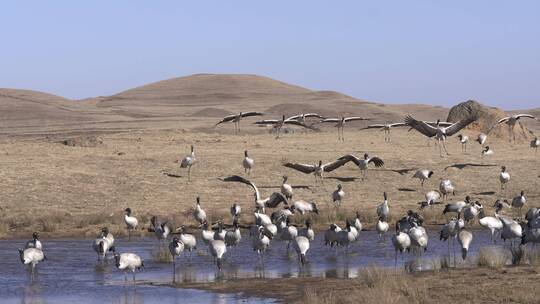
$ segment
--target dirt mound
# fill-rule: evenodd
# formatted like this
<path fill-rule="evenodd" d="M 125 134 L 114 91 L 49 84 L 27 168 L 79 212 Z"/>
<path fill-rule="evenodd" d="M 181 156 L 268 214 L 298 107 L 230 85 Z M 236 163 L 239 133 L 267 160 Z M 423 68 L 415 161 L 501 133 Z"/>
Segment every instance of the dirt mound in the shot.
<path fill-rule="evenodd" d="M 474 100 L 468 100 L 457 105 L 451 108 L 448 115 L 447 121 L 451 122 L 455 122 L 465 118 L 471 115 L 476 116 L 477 120 L 468 126 L 466 129 L 486 133 L 494 126 L 495 126 L 488 135 L 491 137 L 495 137 L 508 139 L 509 135 L 508 126 L 503 123 L 496 125 L 498 120 L 507 116 L 508 116 L 505 112 L 498 108 L 485 106 Z M 530 136 L 530 131 L 519 122 L 514 128 L 514 132 L 517 140 L 521 141 L 528 140 Z"/>
<path fill-rule="evenodd" d="M 188 116 L 193 117 L 224 117 L 232 114 L 233 113 L 229 111 L 224 109 L 214 108 L 205 108 L 195 112 Z"/>
<path fill-rule="evenodd" d="M 103 140 L 99 137 L 93 136 L 84 136 L 80 137 L 77 137 L 63 140 L 61 143 L 67 146 L 76 147 L 94 147 L 99 146 L 103 144 Z"/>

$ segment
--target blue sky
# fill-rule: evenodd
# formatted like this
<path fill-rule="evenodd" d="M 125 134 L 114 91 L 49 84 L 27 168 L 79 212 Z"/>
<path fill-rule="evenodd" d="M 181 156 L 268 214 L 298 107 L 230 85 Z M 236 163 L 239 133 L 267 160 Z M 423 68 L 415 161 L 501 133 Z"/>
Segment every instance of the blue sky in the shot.
<path fill-rule="evenodd" d="M 260 74 L 313 89 L 330 89 L 368 100 L 389 103 L 422 103 L 449 105 L 471 98 L 508 109 L 540 107 L 540 1 L 254 1 L 66 1 L 8 1 L 0 3 L 0 87 L 26 88 L 49 92 L 72 98 L 80 98 L 112 94 L 128 88 L 163 79 L 197 73 L 239 73 Z"/>

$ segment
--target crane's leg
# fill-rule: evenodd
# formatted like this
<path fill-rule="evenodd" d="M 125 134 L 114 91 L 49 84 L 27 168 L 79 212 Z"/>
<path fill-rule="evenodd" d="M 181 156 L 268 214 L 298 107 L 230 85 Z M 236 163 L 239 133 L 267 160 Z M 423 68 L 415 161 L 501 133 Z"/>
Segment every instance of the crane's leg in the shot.
<path fill-rule="evenodd" d="M 190 172 L 191 170 L 191 166 L 188 166 L 188 181 L 191 181 Z"/>
<path fill-rule="evenodd" d="M 176 274 L 175 275 L 176 269 L 176 259 L 174 255 L 172 256 L 173 260 L 173 283 L 175 282 Z"/>
<path fill-rule="evenodd" d="M 445 142 L 445 140 L 443 137 L 442 143 L 444 150 L 448 156 L 449 155 L 450 155 L 448 151 L 447 150 Z"/>

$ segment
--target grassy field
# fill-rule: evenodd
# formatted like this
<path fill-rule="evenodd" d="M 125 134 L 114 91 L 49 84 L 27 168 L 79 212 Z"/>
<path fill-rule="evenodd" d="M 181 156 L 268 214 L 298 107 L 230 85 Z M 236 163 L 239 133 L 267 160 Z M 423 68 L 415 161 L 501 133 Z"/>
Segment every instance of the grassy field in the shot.
<path fill-rule="evenodd" d="M 190 213 L 198 195 L 212 220 L 223 219 L 230 224 L 229 207 L 236 202 L 243 207 L 242 225 L 252 222 L 253 196 L 251 189 L 245 185 L 219 181 L 223 177 L 234 174 L 245 174 L 241 165 L 244 150 L 248 150 L 256 163 L 250 178 L 260 187 L 263 197 L 279 189 L 282 175 L 287 174 L 292 185 L 303 185 L 309 188 L 295 190 L 295 198 L 317 202 L 322 215 L 313 218 L 319 228 L 334 220 L 330 194 L 340 182 L 343 186 L 347 196 L 337 216 L 341 219 L 359 210 L 369 230 L 375 221 L 375 208 L 382 200 L 383 191 L 388 192 L 392 218 L 398 218 L 409 209 L 416 209 L 426 191 L 438 188 L 439 178 L 450 178 L 456 187 L 456 196 L 450 200 L 462 200 L 466 194 L 484 203 L 490 215 L 493 203 L 497 197 L 511 198 L 524 190 L 528 199 L 527 207 L 540 207 L 539 179 L 540 157 L 524 143 L 514 146 L 501 139 L 487 142 L 496 153 L 482 162 L 492 167 L 444 168 L 457 164 L 481 164 L 480 147 L 477 143 L 470 143 L 468 153 L 462 153 L 457 138 L 450 138 L 448 142 L 450 156 L 441 158 L 435 146 L 427 147 L 425 138 L 416 133 L 398 129 L 392 133 L 392 143 L 384 143 L 382 132 L 346 130 L 346 143 L 338 142 L 334 128 L 321 133 L 287 134 L 277 140 L 271 135 L 261 132 L 242 135 L 226 135 L 209 132 L 192 132 L 172 130 L 137 131 L 99 135 L 104 143 L 96 147 L 71 147 L 63 145 L 53 138 L 10 138 L 0 141 L 1 166 L 0 179 L 2 225 L 0 231 L 1 238 L 17 237 L 38 229 L 46 237 L 77 236 L 94 236 L 100 227 L 107 225 L 115 235 L 124 235 L 123 210 L 129 206 L 142 224 L 136 234 L 143 234 L 151 215 L 169 216 L 173 225 L 195 225 Z M 369 170 L 367 180 L 361 182 L 359 170 L 351 163 L 327 175 L 324 185 L 315 185 L 313 177 L 281 166 L 286 161 L 311 163 L 332 161 L 346 153 L 360 155 L 365 152 L 378 156 L 386 162 L 384 168 Z M 189 152 L 189 144 L 194 144 L 198 163 L 193 166 L 191 183 L 186 179 L 186 170 L 181 170 L 176 162 Z M 428 168 L 436 172 L 422 191 L 418 180 L 410 178 L 415 170 L 403 175 L 390 170 Z M 500 192 L 498 176 L 501 165 L 507 165 L 511 180 L 506 191 Z M 426 217 L 439 223 L 444 221 L 439 204 L 433 213 L 426 211 Z"/>

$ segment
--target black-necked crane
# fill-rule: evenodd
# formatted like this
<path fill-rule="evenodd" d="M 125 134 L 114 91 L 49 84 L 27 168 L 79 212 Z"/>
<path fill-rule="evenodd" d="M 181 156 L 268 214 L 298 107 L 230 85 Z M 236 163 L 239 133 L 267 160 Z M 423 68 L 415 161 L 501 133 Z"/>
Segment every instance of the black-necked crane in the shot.
<path fill-rule="evenodd" d="M 293 247 L 297 253 L 298 257 L 299 260 L 302 266 L 305 265 L 306 261 L 305 257 L 310 247 L 310 240 L 306 237 L 301 235 L 294 238 Z"/>
<path fill-rule="evenodd" d="M 458 213 L 458 218 L 453 218 L 447 223 L 443 226 L 440 232 L 439 237 L 440 241 L 446 241 L 448 244 L 448 254 L 449 260 L 451 257 L 451 252 L 450 247 L 452 247 L 452 251 L 454 256 L 454 266 L 456 261 L 455 256 L 455 239 L 460 229 L 460 228 L 464 227 L 465 223 Z M 449 243 L 452 242 L 452 245 Z"/>
<path fill-rule="evenodd" d="M 172 257 L 173 269 L 173 282 L 175 281 L 176 275 L 175 276 L 176 270 L 176 259 L 181 255 L 184 250 L 184 244 L 177 238 L 179 237 L 174 237 L 172 241 L 169 244 L 169 251 Z"/>
<path fill-rule="evenodd" d="M 252 239 L 252 246 L 254 251 L 257 251 L 258 255 L 260 256 L 263 267 L 264 267 L 264 254 L 269 246 L 270 242 L 273 237 L 273 236 L 265 231 L 263 227 L 259 227 L 257 235 Z"/>
<path fill-rule="evenodd" d="M 98 257 L 98 261 L 103 260 L 105 260 L 107 252 L 115 250 L 114 249 L 114 237 L 109 232 L 108 227 L 103 227 L 105 228 L 102 228 L 99 236 L 94 240 L 93 244 L 93 248 L 96 253 L 97 253 Z"/>
<path fill-rule="evenodd" d="M 464 260 L 466 260 L 470 245 L 473 239 L 473 233 L 468 230 L 464 227 L 457 225 L 458 229 L 458 236 L 457 234 L 458 242 L 461 246 L 462 258 Z"/>
<path fill-rule="evenodd" d="M 538 221 L 540 218 L 540 209 L 535 207 L 533 207 L 528 210 L 525 215 L 525 218 L 527 222 L 527 225 L 531 227 L 540 228 L 540 222 Z"/>
<path fill-rule="evenodd" d="M 421 181 L 421 185 L 422 189 L 423 189 L 425 181 L 429 179 L 435 173 L 431 170 L 425 169 L 421 169 L 416 171 L 412 178 L 417 178 Z"/>
<path fill-rule="evenodd" d="M 205 222 L 207 218 L 206 211 L 201 207 L 200 198 L 201 197 L 197 196 L 196 201 L 196 205 L 192 213 L 195 220 L 201 225 Z"/>
<path fill-rule="evenodd" d="M 345 247 L 346 249 L 346 255 L 348 255 L 349 251 L 350 244 L 357 240 L 358 234 L 358 232 L 354 226 L 347 220 L 346 221 L 346 225 L 345 229 L 338 231 L 336 231 L 336 241 L 341 247 Z"/>
<path fill-rule="evenodd" d="M 303 113 L 293 116 L 289 117 L 285 120 L 295 120 L 301 123 L 306 123 L 306 118 L 311 118 L 315 117 L 316 118 L 324 119 L 326 118 L 317 113 Z"/>
<path fill-rule="evenodd" d="M 356 117 L 343 117 L 339 118 L 326 118 L 320 121 L 319 123 L 336 123 L 335 127 L 337 128 L 338 132 L 338 140 L 343 141 L 345 141 L 344 134 L 344 128 L 347 122 L 356 121 L 370 120 L 370 118 Z"/>
<path fill-rule="evenodd" d="M 286 206 L 282 209 L 274 211 L 271 215 L 271 219 L 273 223 L 274 223 L 280 220 L 281 219 L 285 219 L 291 216 L 295 213 L 295 209 L 294 205 L 292 206 Z"/>
<path fill-rule="evenodd" d="M 332 200 L 335 205 L 339 208 L 345 196 L 345 193 L 341 184 L 339 184 L 338 183 L 337 188 L 332 194 Z"/>
<path fill-rule="evenodd" d="M 483 227 L 490 230 L 491 236 L 491 242 L 495 244 L 495 239 L 494 237 L 496 232 L 500 232 L 503 227 L 503 225 L 501 221 L 498 217 L 494 216 L 486 216 L 485 214 L 485 210 L 481 209 L 478 216 L 479 220 L 479 224 Z"/>
<path fill-rule="evenodd" d="M 358 211 L 356 211 L 355 214 L 354 226 L 357 230 L 358 232 L 362 231 L 363 226 L 360 219 L 360 212 Z"/>
<path fill-rule="evenodd" d="M 384 202 L 377 206 L 377 216 L 384 221 L 387 221 L 389 216 L 389 212 L 390 212 L 388 203 L 387 194 L 386 192 L 383 192 Z"/>
<path fill-rule="evenodd" d="M 495 213 L 498 213 L 504 209 L 508 209 L 511 208 L 511 204 L 507 202 L 509 201 L 505 199 L 498 199 L 494 202 L 493 206 L 495 209 Z"/>
<path fill-rule="evenodd" d="M 394 247 L 395 251 L 395 268 L 397 268 L 397 261 L 398 251 L 401 255 L 403 259 L 403 253 L 405 250 L 409 250 L 409 249 L 411 245 L 411 240 L 408 234 L 401 231 L 400 224 L 399 220 L 395 225 L 396 227 L 396 232 L 392 237 L 392 243 Z"/>
<path fill-rule="evenodd" d="M 189 251 L 190 255 L 190 260 L 192 256 L 192 251 L 197 249 L 197 243 L 196 238 L 192 234 L 188 234 L 186 229 L 184 225 L 182 225 L 179 229 L 179 239 L 184 245 L 184 250 L 185 250 Z"/>
<path fill-rule="evenodd" d="M 315 238 L 315 234 L 313 229 L 312 228 L 311 222 L 309 219 L 305 221 L 305 227 L 302 228 L 298 230 L 298 234 L 299 236 L 303 236 L 307 238 L 311 241 L 313 241 Z"/>
<path fill-rule="evenodd" d="M 143 261 L 137 254 L 133 253 L 120 253 L 114 252 L 115 264 L 118 269 L 123 271 L 125 277 L 125 281 L 127 281 L 127 271 L 131 271 L 133 276 L 133 282 L 135 282 L 135 271 L 141 269 L 144 265 Z"/>
<path fill-rule="evenodd" d="M 242 210 L 240 205 L 239 205 L 236 203 L 235 203 L 231 206 L 230 211 L 230 212 L 233 221 L 237 220 L 240 215 Z"/>
<path fill-rule="evenodd" d="M 235 219 L 233 222 L 232 226 L 232 230 L 226 231 L 225 238 L 224 237 L 225 244 L 229 247 L 233 246 L 237 246 L 240 242 L 241 240 L 241 234 L 240 229 L 238 223 L 239 222 Z"/>
<path fill-rule="evenodd" d="M 381 241 L 385 239 L 385 235 L 389 228 L 389 225 L 385 218 L 381 216 L 380 215 L 378 221 L 376 225 L 376 230 L 378 234 L 380 242 Z"/>
<path fill-rule="evenodd" d="M 256 185 L 252 182 L 242 177 L 235 175 L 227 177 L 222 180 L 228 182 L 239 182 L 247 185 L 251 187 L 254 191 L 255 203 L 255 207 L 260 208 L 264 213 L 266 208 L 275 208 L 279 206 L 283 202 L 286 206 L 288 203 L 287 198 L 282 194 L 278 192 L 273 192 L 270 196 L 266 198 L 262 198 L 258 189 Z"/>
<path fill-rule="evenodd" d="M 443 202 L 446 202 L 449 194 L 455 195 L 455 189 L 452 183 L 449 179 L 441 179 L 439 185 L 439 190 L 443 197 Z"/>
<path fill-rule="evenodd" d="M 307 213 L 312 213 L 319 214 L 319 211 L 317 206 L 315 202 L 309 202 L 302 200 L 298 200 L 293 203 L 293 205 L 295 209 L 295 211 L 302 215 L 306 214 Z"/>
<path fill-rule="evenodd" d="M 487 156 L 493 155 L 494 153 L 494 152 L 489 146 L 485 146 L 481 153 L 481 155 L 482 159 Z"/>
<path fill-rule="evenodd" d="M 30 240 L 26 243 L 24 248 L 26 249 L 29 248 L 34 248 L 42 250 L 42 244 L 40 240 L 39 239 L 39 234 L 36 230 L 32 235 L 32 240 Z"/>
<path fill-rule="evenodd" d="M 526 198 L 523 190 L 522 190 L 519 195 L 513 198 L 511 204 L 513 208 L 517 208 L 518 210 L 518 216 L 521 218 L 522 211 L 521 211 L 526 202 Z"/>
<path fill-rule="evenodd" d="M 384 138 L 385 142 L 389 142 L 391 141 L 390 134 L 391 128 L 403 126 L 407 126 L 406 125 L 405 123 L 388 123 L 388 122 L 384 124 L 373 124 L 369 125 L 366 127 L 361 129 L 361 130 L 368 129 L 379 129 L 379 131 L 384 131 Z"/>
<path fill-rule="evenodd" d="M 249 157 L 248 152 L 246 149 L 244 152 L 244 158 L 242 163 L 244 170 L 245 168 L 245 173 L 249 176 L 250 176 L 252 168 L 253 168 L 254 162 L 253 158 Z"/>
<path fill-rule="evenodd" d="M 463 208 L 462 211 L 464 221 L 468 224 L 472 220 L 473 222 L 475 218 L 479 215 L 481 209 L 482 210 L 483 210 L 483 206 L 478 202 L 480 201 L 475 201 L 468 205 Z"/>
<path fill-rule="evenodd" d="M 498 216 L 498 217 L 501 221 L 503 225 L 503 227 L 501 231 L 501 239 L 506 242 L 507 239 L 511 240 L 513 246 L 514 244 L 514 240 L 522 237 L 523 229 L 521 225 L 516 221 L 510 218 L 502 216 Z"/>
<path fill-rule="evenodd" d="M 226 252 L 227 251 L 225 242 L 222 240 L 212 240 L 209 245 L 209 249 L 211 254 L 216 260 L 216 264 L 217 266 L 219 271 L 223 270 L 222 269 L 222 262 L 223 256 Z"/>
<path fill-rule="evenodd" d="M 460 201 L 446 204 L 443 213 L 444 216 L 447 213 L 455 213 L 460 214 L 465 207 L 470 205 L 471 203 L 470 196 L 466 196 L 464 201 Z"/>
<path fill-rule="evenodd" d="M 338 244 L 338 232 L 342 230 L 341 228 L 334 223 L 330 224 L 328 229 L 324 232 L 324 241 L 325 245 L 333 247 Z"/>
<path fill-rule="evenodd" d="M 507 171 L 507 170 L 506 166 L 502 166 L 501 169 L 501 171 L 499 175 L 500 187 L 501 191 L 505 189 L 506 189 L 506 185 L 510 180 L 510 175 Z"/>
<path fill-rule="evenodd" d="M 218 221 L 217 226 L 218 224 L 218 229 L 214 234 L 214 240 L 225 240 L 226 232 L 228 231 L 224 230 L 223 222 L 222 221 Z"/>
<path fill-rule="evenodd" d="M 249 112 L 241 112 L 238 114 L 233 114 L 225 117 L 214 126 L 215 127 L 221 123 L 234 122 L 235 134 L 238 134 L 240 131 L 240 123 L 241 119 L 245 117 L 260 116 L 265 115 L 265 114 L 261 112 L 251 111 Z"/>
<path fill-rule="evenodd" d="M 215 231 L 213 230 L 212 229 L 207 221 L 206 221 L 202 224 L 201 231 L 201 237 L 203 241 L 206 245 L 209 245 L 210 241 L 214 239 Z"/>
<path fill-rule="evenodd" d="M 488 136 L 487 134 L 483 133 L 479 133 L 477 137 L 476 142 L 478 142 L 482 147 L 483 148 L 485 143 L 486 143 Z"/>
<path fill-rule="evenodd" d="M 528 243 L 532 243 L 536 246 L 540 241 L 540 228 L 534 227 L 526 227 L 523 231 L 522 235 L 521 242 L 522 245 L 526 245 Z"/>
<path fill-rule="evenodd" d="M 287 184 L 288 178 L 288 176 L 284 175 L 283 178 L 282 184 L 280 188 L 281 193 L 289 200 L 292 199 L 293 195 L 293 189 L 291 185 L 289 184 Z"/>
<path fill-rule="evenodd" d="M 466 135 L 460 134 L 457 136 L 460 142 L 462 150 L 462 152 L 466 152 L 467 150 L 467 144 L 469 140 L 469 137 Z"/>
<path fill-rule="evenodd" d="M 490 130 L 490 131 L 496 126 L 501 123 L 506 123 L 508 127 L 509 137 L 509 141 L 511 142 L 513 137 L 514 142 L 515 141 L 515 137 L 514 128 L 518 121 L 522 118 L 528 118 L 538 120 L 535 116 L 528 114 L 517 114 L 511 116 L 505 117 L 499 120 Z"/>
<path fill-rule="evenodd" d="M 308 125 L 295 119 L 286 119 L 284 114 L 281 119 L 273 119 L 263 120 L 255 122 L 255 124 L 262 125 L 273 125 L 273 127 L 276 133 L 277 133 L 276 138 L 277 139 L 279 138 L 281 131 L 282 128 L 287 124 L 299 126 L 305 128 L 303 129 L 317 130 L 317 129 L 310 125 Z"/>
<path fill-rule="evenodd" d="M 191 170 L 192 166 L 197 162 L 194 151 L 194 147 L 195 146 L 191 145 L 191 150 L 190 154 L 186 156 L 181 160 L 180 161 L 180 168 L 187 168 L 188 172 L 188 181 L 192 180 L 191 179 Z"/>
<path fill-rule="evenodd" d="M 417 250 L 417 253 L 421 255 L 423 252 L 427 250 L 428 242 L 428 235 L 424 227 L 420 226 L 415 222 L 413 222 L 413 227 L 409 229 L 408 233 L 411 240 L 411 247 Z"/>
<path fill-rule="evenodd" d="M 290 220 L 288 217 L 285 221 L 286 225 L 285 230 L 284 228 L 281 232 L 280 238 L 281 240 L 286 242 L 287 244 L 287 253 L 289 252 L 289 248 L 291 243 L 298 235 L 298 231 L 296 227 L 290 224 Z"/>
<path fill-rule="evenodd" d="M 535 153 L 537 153 L 538 148 L 540 145 L 540 139 L 537 137 L 535 137 L 530 143 L 530 147 L 535 150 Z"/>
<path fill-rule="evenodd" d="M 129 207 L 124 210 L 125 214 L 124 217 L 124 221 L 126 225 L 126 228 L 128 232 L 128 240 L 130 240 L 131 236 L 131 232 L 136 229 L 138 225 L 138 221 L 136 217 L 132 215 L 132 211 Z"/>
<path fill-rule="evenodd" d="M 330 172 L 334 170 L 339 168 L 351 160 L 348 159 L 339 159 L 329 163 L 323 164 L 320 159 L 317 165 L 298 163 L 287 163 L 283 164 L 283 166 L 299 171 L 306 174 L 314 174 L 315 180 L 316 185 L 317 183 L 317 178 L 320 178 L 321 182 L 324 183 L 324 172 Z"/>
<path fill-rule="evenodd" d="M 439 144 L 439 150 L 441 158 L 442 156 L 442 151 L 441 147 L 440 142 L 442 142 L 442 147 L 448 156 L 449 155 L 445 144 L 446 138 L 455 134 L 476 120 L 476 117 L 470 116 L 451 125 L 447 127 L 440 126 L 440 121 L 437 121 L 436 126 L 431 126 L 425 122 L 414 119 L 412 116 L 409 115 L 405 117 L 405 123 L 413 128 L 422 134 L 430 138 L 434 136 Z"/>
<path fill-rule="evenodd" d="M 155 235 L 157 238 L 159 242 L 160 242 L 167 239 L 167 238 L 170 233 L 170 229 L 168 225 L 168 220 L 164 219 L 161 218 L 157 216 L 153 216 L 151 219 L 151 225 Z"/>
<path fill-rule="evenodd" d="M 34 278 L 36 265 L 46 259 L 46 257 L 41 249 L 33 248 L 27 248 L 25 249 L 18 249 L 19 255 L 21 262 L 25 265 L 30 265 L 31 269 L 31 277 L 33 281 L 33 277 Z"/>
<path fill-rule="evenodd" d="M 425 201 L 421 202 L 420 210 L 421 209 L 423 209 L 428 206 L 432 207 L 434 204 L 438 203 L 438 201 L 441 197 L 441 193 L 437 190 L 429 190 L 425 195 Z"/>
<path fill-rule="evenodd" d="M 362 173 L 362 180 L 365 180 L 367 176 L 367 171 L 370 163 L 375 165 L 375 167 L 380 167 L 384 166 L 384 161 L 380 158 L 375 156 L 371 157 L 370 157 L 368 153 L 364 153 L 363 158 L 359 158 L 354 155 L 350 154 L 345 155 L 338 159 L 338 161 L 351 161 L 356 164 Z"/>

